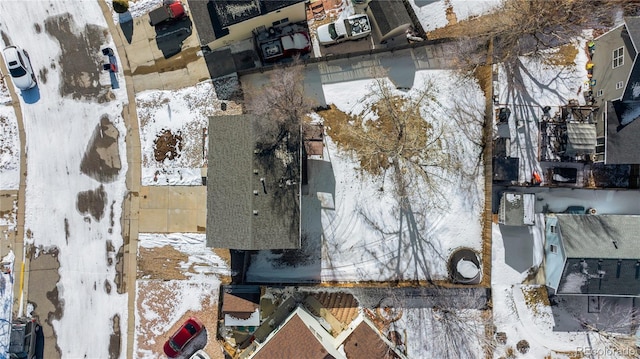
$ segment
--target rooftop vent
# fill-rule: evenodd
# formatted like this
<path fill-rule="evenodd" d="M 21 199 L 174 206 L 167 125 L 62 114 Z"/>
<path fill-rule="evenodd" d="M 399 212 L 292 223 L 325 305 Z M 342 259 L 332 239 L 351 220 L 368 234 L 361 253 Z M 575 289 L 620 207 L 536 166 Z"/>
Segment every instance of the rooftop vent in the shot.
<path fill-rule="evenodd" d="M 258 214 L 258 210 L 253 210 L 253 213 L 256 217 Z"/>
<path fill-rule="evenodd" d="M 257 190 L 253 190 L 253 194 L 256 195 L 260 194 L 259 193 L 259 191 Z"/>

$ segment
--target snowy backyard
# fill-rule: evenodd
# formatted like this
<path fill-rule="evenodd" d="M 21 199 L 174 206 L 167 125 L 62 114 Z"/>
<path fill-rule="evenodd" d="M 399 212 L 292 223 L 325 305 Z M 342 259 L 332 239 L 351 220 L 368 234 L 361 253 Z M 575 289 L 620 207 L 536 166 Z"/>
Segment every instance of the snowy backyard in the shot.
<path fill-rule="evenodd" d="M 481 213 L 484 204 L 483 179 L 481 172 L 471 177 L 448 173 L 442 177 L 457 178 L 450 181 L 442 179 L 426 203 L 418 195 L 414 209 L 416 214 L 416 226 L 426 236 L 417 238 L 411 235 L 412 228 L 402 221 L 392 182 L 386 177 L 380 180 L 359 169 L 359 163 L 342 151 L 327 137 L 324 158 L 309 160 L 309 193 L 302 198 L 303 231 L 307 236 L 307 246 L 303 250 L 311 255 L 309 259 L 295 265 L 295 271 L 277 264 L 279 256 L 269 251 L 263 251 L 253 259 L 246 278 L 251 281 L 313 280 L 332 281 L 379 281 L 444 279 L 448 277 L 447 260 L 452 252 L 462 246 L 481 252 Z M 440 71 L 421 71 L 416 73 L 415 86 L 406 96 L 413 96 L 429 82 L 435 84 L 433 103 L 425 104 L 425 111 L 436 113 L 436 118 L 445 119 L 452 106 L 453 94 L 462 86 L 482 113 L 484 98 L 477 84 L 452 72 Z M 365 95 L 371 91 L 372 80 L 323 85 L 325 99 L 345 113 L 361 113 L 372 98 Z M 449 149 L 459 156 L 465 169 L 472 172 L 477 168 L 480 149 L 470 138 L 455 135 L 455 130 L 443 121 L 435 126 L 443 126 L 443 133 L 455 140 Z M 445 197 L 436 196 L 436 192 L 447 193 Z"/>

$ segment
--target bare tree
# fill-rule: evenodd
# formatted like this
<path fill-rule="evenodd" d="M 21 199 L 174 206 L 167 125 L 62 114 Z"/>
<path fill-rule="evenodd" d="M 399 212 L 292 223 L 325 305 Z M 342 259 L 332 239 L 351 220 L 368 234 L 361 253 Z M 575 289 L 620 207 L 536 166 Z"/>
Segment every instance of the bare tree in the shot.
<path fill-rule="evenodd" d="M 485 306 L 484 300 L 478 296 L 480 288 L 446 288 L 436 286 L 427 288 L 413 288 L 410 296 L 401 288 L 390 288 L 385 292 L 389 295 L 384 298 L 375 310 L 383 315 L 382 324 L 386 331 L 400 333 L 410 333 L 411 337 L 404 339 L 407 343 L 411 338 L 420 338 L 422 347 L 434 358 L 447 359 L 456 359 L 463 358 L 470 359 L 486 357 L 486 353 L 491 351 L 495 344 L 491 335 L 487 335 L 487 328 L 492 328 L 493 324 Z M 417 353 L 408 352 L 406 357 L 415 357 Z"/>
<path fill-rule="evenodd" d="M 624 358 L 637 358 L 640 354 L 640 350 L 636 344 L 635 332 L 638 327 L 638 321 L 640 318 L 640 310 L 629 303 L 625 304 L 615 301 L 605 299 L 601 299 L 600 309 L 599 313 L 586 313 L 582 312 L 575 314 L 575 318 L 584 329 L 596 335 L 591 337 L 590 342 L 593 350 L 604 347 L 608 351 L 616 353 L 617 357 Z"/>
<path fill-rule="evenodd" d="M 414 96 L 399 93 L 382 74 L 374 74 L 376 78 L 366 98 L 372 100 L 369 106 L 361 113 L 347 116 L 343 119 L 335 118 L 327 118 L 325 122 L 328 133 L 340 147 L 353 155 L 359 161 L 361 169 L 375 176 L 384 176 L 391 170 L 398 198 L 409 198 L 409 185 L 419 178 L 426 186 L 437 191 L 436 181 L 448 181 L 447 177 L 442 173 L 442 169 L 456 166 L 450 155 L 446 150 L 447 144 L 446 132 L 440 121 L 436 121 L 432 113 L 426 110 L 426 106 L 442 107 L 436 102 L 434 84 L 430 82 Z"/>
<path fill-rule="evenodd" d="M 284 143 L 290 150 L 299 148 L 300 140 L 301 125 L 304 119 L 314 108 L 314 102 L 305 94 L 304 83 L 304 68 L 297 57 L 290 65 L 275 68 L 269 72 L 269 82 L 259 87 L 248 85 L 243 85 L 243 92 L 245 96 L 246 111 L 258 117 L 258 129 L 257 133 L 261 134 L 261 149 L 268 152 L 273 151 Z"/>

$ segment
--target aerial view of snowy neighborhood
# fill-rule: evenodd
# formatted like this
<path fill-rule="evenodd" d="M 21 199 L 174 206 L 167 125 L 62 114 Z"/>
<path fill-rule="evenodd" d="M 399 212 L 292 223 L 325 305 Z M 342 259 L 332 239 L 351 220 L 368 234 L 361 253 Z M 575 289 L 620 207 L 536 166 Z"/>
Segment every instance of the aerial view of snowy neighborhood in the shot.
<path fill-rule="evenodd" d="M 0 0 L 0 359 L 156 359 L 561 359 L 640 358 L 640 0 Z"/>

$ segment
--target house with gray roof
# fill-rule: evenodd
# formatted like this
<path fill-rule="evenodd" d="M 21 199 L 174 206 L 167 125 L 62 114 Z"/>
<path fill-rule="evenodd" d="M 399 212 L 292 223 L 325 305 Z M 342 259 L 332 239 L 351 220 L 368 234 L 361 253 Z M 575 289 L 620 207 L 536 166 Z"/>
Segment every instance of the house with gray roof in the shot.
<path fill-rule="evenodd" d="M 300 205 L 301 185 L 300 172 L 301 150 L 288 156 L 278 156 L 279 152 L 266 152 L 260 149 L 259 144 L 260 131 L 257 127 L 257 118 L 251 115 L 232 115 L 209 117 L 207 188 L 207 246 L 211 247 L 243 250 L 294 249 L 300 248 Z"/>
<path fill-rule="evenodd" d="M 600 215 L 578 214 L 552 214 L 545 217 L 545 268 L 546 284 L 555 294 L 572 295 L 630 297 L 640 297 L 640 215 Z"/>
<path fill-rule="evenodd" d="M 598 143 L 596 150 L 598 160 L 608 164 L 640 164 L 640 98 L 640 61 L 638 57 L 640 50 L 640 17 L 626 17 L 621 25 L 600 36 L 594 40 L 595 45 L 591 60 L 593 64 L 592 91 L 594 102 L 599 108 L 596 114 Z"/>

